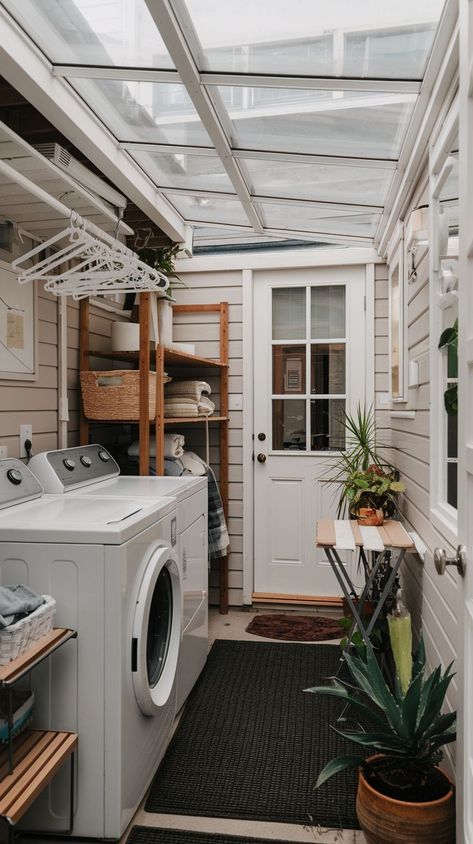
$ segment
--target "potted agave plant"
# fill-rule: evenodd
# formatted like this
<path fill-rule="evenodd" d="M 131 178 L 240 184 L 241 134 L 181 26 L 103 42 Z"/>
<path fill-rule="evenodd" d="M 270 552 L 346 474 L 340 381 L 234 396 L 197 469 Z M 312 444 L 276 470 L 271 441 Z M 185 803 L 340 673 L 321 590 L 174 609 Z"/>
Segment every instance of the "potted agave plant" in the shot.
<path fill-rule="evenodd" d="M 372 648 L 366 648 L 365 657 L 344 655 L 354 684 L 334 680 L 332 686 L 311 688 L 306 691 L 338 698 L 360 716 L 364 725 L 355 730 L 343 730 L 333 727 L 343 737 L 364 749 L 371 748 L 375 753 L 366 759 L 360 755 L 338 757 L 327 764 L 318 777 L 315 787 L 320 787 L 332 776 L 345 769 L 359 768 L 356 808 L 358 819 L 368 844 L 428 844 L 455 844 L 455 828 L 454 786 L 438 766 L 442 758 L 442 747 L 456 739 L 456 713 L 441 714 L 446 693 L 453 676 L 450 665 L 443 673 L 439 666 L 426 678 L 425 652 L 422 639 L 412 664 L 411 678 L 404 693 L 397 677 L 393 693 L 385 681 Z M 365 696 L 367 703 L 361 698 L 359 693 Z"/>

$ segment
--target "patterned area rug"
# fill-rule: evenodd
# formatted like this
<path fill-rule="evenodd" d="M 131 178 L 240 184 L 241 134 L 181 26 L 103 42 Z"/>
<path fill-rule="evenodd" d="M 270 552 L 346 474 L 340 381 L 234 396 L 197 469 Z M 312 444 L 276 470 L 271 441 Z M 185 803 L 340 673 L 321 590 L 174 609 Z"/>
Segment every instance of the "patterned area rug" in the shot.
<path fill-rule="evenodd" d="M 331 698 L 304 693 L 305 688 L 326 683 L 339 669 L 340 651 L 338 645 L 218 640 L 211 649 L 206 666 L 187 703 L 183 715 L 151 788 L 145 807 L 147 812 L 320 825 L 324 827 L 358 829 L 355 811 L 356 775 L 351 772 L 341 773 L 317 790 L 313 789 L 314 780 L 327 762 L 337 756 L 353 753 L 352 745 L 331 729 L 344 706 Z M 348 721 L 343 728 L 356 726 Z"/>
<path fill-rule="evenodd" d="M 322 616 L 308 616 L 273 614 L 257 614 L 246 628 L 248 633 L 267 638 L 299 642 L 316 642 L 342 638 L 345 634 L 338 620 Z"/>

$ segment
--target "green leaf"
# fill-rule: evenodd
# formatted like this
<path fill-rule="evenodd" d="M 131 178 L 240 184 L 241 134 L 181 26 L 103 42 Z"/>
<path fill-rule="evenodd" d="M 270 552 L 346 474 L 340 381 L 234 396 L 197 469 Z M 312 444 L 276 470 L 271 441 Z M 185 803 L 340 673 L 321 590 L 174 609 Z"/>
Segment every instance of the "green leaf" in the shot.
<path fill-rule="evenodd" d="M 448 345 L 455 341 L 458 335 L 458 333 L 454 327 L 447 327 L 442 333 L 439 340 L 438 347 L 440 349 L 447 345 Z"/>
<path fill-rule="evenodd" d="M 452 712 L 443 715 L 438 718 L 431 728 L 425 731 L 423 738 L 425 739 L 432 738 L 445 732 L 451 728 L 456 722 L 456 712 Z"/>
<path fill-rule="evenodd" d="M 425 646 L 424 644 L 423 637 L 421 634 L 417 650 L 414 656 L 413 665 L 413 677 L 414 677 L 425 668 L 426 660 Z"/>
<path fill-rule="evenodd" d="M 327 764 L 319 775 L 314 788 L 318 788 L 330 778 L 334 775 L 344 770 L 356 768 L 364 763 L 364 758 L 357 756 L 351 756 L 347 755 L 338 757 Z"/>
<path fill-rule="evenodd" d="M 364 663 L 361 659 L 355 658 L 345 653 L 345 660 L 352 675 L 360 687 L 374 702 L 384 712 L 387 719 L 395 731 L 402 735 L 404 731 L 399 710 L 393 696 L 388 688 L 373 652 L 371 648 L 367 648 L 367 663 Z"/>
<path fill-rule="evenodd" d="M 345 739 L 366 747 L 371 747 L 385 751 L 401 751 L 406 748 L 406 742 L 401 738 L 392 733 L 384 732 L 374 732 L 370 733 L 362 731 L 348 730 L 346 731 L 335 728 L 332 724 L 332 729 Z"/>
<path fill-rule="evenodd" d="M 350 708 L 354 708 L 358 712 L 362 714 L 373 723 L 385 728 L 390 729 L 385 717 L 380 715 L 357 698 L 349 695 L 348 690 L 330 686 L 328 687 L 316 687 L 304 689 L 304 692 L 307 692 L 335 697 L 344 700 Z"/>
<path fill-rule="evenodd" d="M 444 392 L 444 403 L 447 414 L 452 416 L 458 414 L 458 384 L 454 384 L 447 388 Z"/>
<path fill-rule="evenodd" d="M 406 725 L 409 736 L 415 737 L 416 731 L 417 721 L 422 689 L 422 674 L 418 674 L 410 683 L 402 703 L 401 712 L 402 719 Z"/>

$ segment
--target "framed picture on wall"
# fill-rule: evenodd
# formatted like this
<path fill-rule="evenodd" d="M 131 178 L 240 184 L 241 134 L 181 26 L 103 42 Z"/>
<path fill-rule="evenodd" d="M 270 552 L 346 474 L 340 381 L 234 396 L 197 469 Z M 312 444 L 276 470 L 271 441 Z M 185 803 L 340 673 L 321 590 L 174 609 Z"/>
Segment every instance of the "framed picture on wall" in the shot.
<path fill-rule="evenodd" d="M 34 282 L 19 285 L 17 275 L 6 262 L 0 261 L 0 379 L 25 380 L 36 380 L 38 376 L 37 365 L 38 358 L 37 351 L 37 321 L 36 317 L 37 305 L 36 287 Z"/>

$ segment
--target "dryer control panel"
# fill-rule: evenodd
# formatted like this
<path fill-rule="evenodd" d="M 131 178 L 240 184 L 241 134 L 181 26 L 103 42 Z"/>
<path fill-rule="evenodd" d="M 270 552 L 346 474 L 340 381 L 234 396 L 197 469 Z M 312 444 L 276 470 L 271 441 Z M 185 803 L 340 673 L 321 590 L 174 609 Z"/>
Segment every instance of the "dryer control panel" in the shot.
<path fill-rule="evenodd" d="M 18 459 L 12 458 L 0 460 L 0 509 L 25 502 L 42 496 L 43 489 L 39 481 L 23 462 Z"/>
<path fill-rule="evenodd" d="M 35 455 L 30 460 L 29 467 L 41 483 L 47 493 L 59 494 L 117 477 L 120 473 L 118 465 L 110 453 L 102 446 L 97 444 L 46 452 Z"/>

